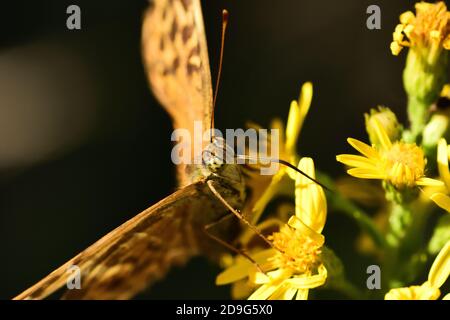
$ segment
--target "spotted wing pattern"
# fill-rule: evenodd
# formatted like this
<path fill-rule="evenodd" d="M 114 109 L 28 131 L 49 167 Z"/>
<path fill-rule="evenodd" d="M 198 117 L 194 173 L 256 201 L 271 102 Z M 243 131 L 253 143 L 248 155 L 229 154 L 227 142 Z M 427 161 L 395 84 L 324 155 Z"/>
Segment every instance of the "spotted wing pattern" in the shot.
<path fill-rule="evenodd" d="M 81 290 L 68 290 L 64 298 L 89 299 L 128 299 L 155 281 L 163 277 L 172 265 L 184 263 L 189 257 L 198 253 L 200 244 L 195 241 L 199 230 L 194 230 L 193 216 L 201 211 L 201 206 L 195 206 L 203 202 L 205 182 L 193 182 L 183 165 L 178 165 L 179 184 L 183 188 L 136 216 L 108 234 L 39 282 L 19 295 L 14 299 L 43 299 L 65 286 L 69 275 L 67 271 L 73 264 L 81 269 Z M 144 16 L 142 35 L 143 59 L 151 86 L 155 95 L 173 119 L 174 127 L 186 129 L 193 135 L 194 120 L 201 121 L 204 131 L 210 127 L 212 104 L 212 88 L 207 49 L 200 0 L 154 0 Z"/>
<path fill-rule="evenodd" d="M 154 0 L 153 4 L 145 14 L 142 32 L 142 38 L 143 58 L 151 88 L 158 99 L 171 116 L 175 128 L 188 130 L 192 138 L 194 130 L 194 121 L 201 123 L 203 131 L 210 128 L 212 114 L 212 87 L 209 61 L 200 0 Z M 178 176 L 181 185 L 185 185 L 192 181 L 186 176 L 184 164 L 178 166 Z M 187 149 L 190 153 L 193 159 L 194 155 L 193 150 Z"/>
<path fill-rule="evenodd" d="M 191 229 L 186 226 L 191 225 L 192 198 L 202 198 L 203 181 L 188 186 L 176 192 L 144 211 L 109 233 L 85 250 L 54 271 L 42 280 L 16 297 L 15 299 L 43 299 L 66 285 L 69 275 L 67 269 L 73 265 L 79 267 L 81 274 L 81 290 L 68 290 L 64 297 L 79 299 L 128 299 L 145 288 L 150 284 L 164 276 L 171 266 L 183 264 L 188 258 L 197 253 L 197 245 Z"/>

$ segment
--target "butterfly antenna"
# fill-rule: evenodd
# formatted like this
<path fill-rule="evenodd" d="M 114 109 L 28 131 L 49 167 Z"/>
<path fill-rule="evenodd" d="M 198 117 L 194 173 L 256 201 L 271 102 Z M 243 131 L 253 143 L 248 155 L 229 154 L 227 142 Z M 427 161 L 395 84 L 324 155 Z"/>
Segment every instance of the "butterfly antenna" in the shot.
<path fill-rule="evenodd" d="M 229 16 L 228 12 L 225 8 L 222 12 L 222 22 L 221 39 L 221 43 L 219 61 L 218 71 L 215 89 L 214 94 L 212 110 L 211 115 L 211 128 L 212 132 L 210 140 L 212 140 L 209 142 L 212 142 L 214 131 L 214 111 L 215 109 L 218 92 L 220 81 L 222 69 L 224 51 L 225 37 L 228 21 L 228 16 Z"/>
<path fill-rule="evenodd" d="M 331 189 L 323 184 L 303 171 L 299 169 L 287 161 L 281 159 L 277 159 L 261 157 L 254 157 L 243 155 L 236 155 L 236 159 L 259 161 L 263 160 L 266 161 L 275 162 L 286 166 L 290 168 L 304 176 L 313 182 L 317 184 L 328 191 L 333 192 Z"/>

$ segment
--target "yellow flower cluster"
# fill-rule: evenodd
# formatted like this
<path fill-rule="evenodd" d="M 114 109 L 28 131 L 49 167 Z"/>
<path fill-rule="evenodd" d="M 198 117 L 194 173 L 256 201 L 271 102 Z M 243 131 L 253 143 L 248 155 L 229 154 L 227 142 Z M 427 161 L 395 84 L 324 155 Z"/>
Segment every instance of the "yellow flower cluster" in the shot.
<path fill-rule="evenodd" d="M 432 51 L 437 51 L 443 49 L 450 49 L 450 15 L 444 2 L 432 3 L 420 2 L 415 5 L 416 10 L 416 14 L 410 11 L 403 13 L 400 17 L 400 24 L 397 25 L 393 34 L 393 40 L 390 47 L 393 55 L 398 55 L 404 47 L 415 47 L 419 49 L 429 49 Z"/>
<path fill-rule="evenodd" d="M 273 242 L 273 248 L 259 250 L 251 255 L 252 259 L 260 266 L 260 271 L 247 260 L 237 256 L 229 267 L 217 277 L 216 284 L 222 285 L 245 280 L 247 288 L 251 287 L 249 299 L 307 299 L 309 290 L 324 284 L 327 278 L 327 271 L 321 258 L 321 250 L 325 240 L 321 232 L 325 224 L 327 207 L 325 195 L 321 187 L 305 177 L 297 174 L 295 180 L 295 215 L 292 215 L 287 224 L 282 225 L 278 231 L 269 236 L 269 240 Z M 315 179 L 314 164 L 312 158 L 302 158 L 299 163 L 298 168 Z M 242 295 L 237 291 L 236 296 Z"/>
<path fill-rule="evenodd" d="M 341 194 L 330 194 L 331 203 L 336 210 L 344 212 L 356 220 L 377 247 L 378 257 L 386 268 L 387 284 L 385 299 L 438 299 L 441 295 L 441 289 L 450 275 L 450 240 L 448 240 L 447 217 L 438 223 L 427 253 L 433 256 L 440 250 L 429 271 L 427 280 L 421 285 L 405 287 L 419 276 L 419 263 L 426 263 L 427 255 L 423 251 L 425 242 L 426 212 L 436 208 L 430 200 L 450 213 L 450 147 L 444 138 L 447 128 L 440 123 L 439 131 L 431 126 L 429 110 L 446 80 L 443 74 L 447 61 L 446 50 L 450 50 L 450 14 L 444 2 L 431 3 L 421 2 L 415 5 L 416 13 L 410 11 L 403 13 L 393 35 L 393 41 L 390 47 L 393 54 L 398 55 L 404 47 L 410 47 L 404 75 L 404 83 L 408 98 L 409 128 L 404 128 L 398 121 L 396 116 L 389 108 L 381 107 L 364 116 L 370 144 L 351 138 L 346 140 L 360 154 L 341 154 L 336 156 L 337 161 L 349 167 L 347 173 L 355 178 L 383 180 L 383 188 L 379 188 L 385 205 L 383 211 L 386 228 L 381 230 L 371 218 Z M 232 284 L 232 294 L 234 298 L 262 299 L 308 299 L 309 290 L 326 285 L 357 298 L 362 294 L 346 280 L 338 257 L 330 258 L 322 232 L 327 218 L 327 202 L 323 188 L 306 176 L 316 179 L 314 163 L 311 158 L 300 158 L 296 151 L 297 140 L 312 101 L 312 86 L 310 82 L 303 84 L 298 101 L 292 101 L 286 128 L 281 121 L 274 121 L 272 127 L 280 130 L 280 158 L 298 164 L 298 168 L 308 176 L 301 175 L 290 168 L 283 167 L 272 177 L 252 177 L 249 182 L 253 197 L 244 211 L 261 233 L 248 230 L 241 235 L 239 244 L 247 254 L 228 256 L 224 271 L 216 277 L 217 285 Z M 295 183 L 295 212 L 280 219 L 280 215 L 258 223 L 266 206 L 274 197 L 282 192 L 292 193 L 292 179 Z M 439 179 L 432 178 L 434 166 L 427 166 L 427 159 L 434 159 L 436 146 Z M 442 299 L 450 299 L 449 293 Z"/>

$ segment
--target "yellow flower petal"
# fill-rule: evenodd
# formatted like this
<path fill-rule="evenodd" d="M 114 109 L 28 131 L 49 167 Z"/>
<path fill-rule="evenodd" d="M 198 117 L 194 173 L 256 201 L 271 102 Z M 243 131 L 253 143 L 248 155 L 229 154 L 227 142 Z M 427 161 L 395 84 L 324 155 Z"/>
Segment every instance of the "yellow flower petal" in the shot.
<path fill-rule="evenodd" d="M 377 167 L 377 162 L 371 159 L 362 156 L 356 155 L 347 154 L 344 154 L 336 156 L 336 160 L 348 166 L 355 167 L 371 169 L 376 169 Z"/>
<path fill-rule="evenodd" d="M 270 297 L 269 299 L 272 300 L 292 300 L 297 291 L 297 289 L 293 288 L 287 284 L 285 283 L 282 284 Z"/>
<path fill-rule="evenodd" d="M 414 13 L 410 11 L 407 11 L 401 14 L 399 19 L 401 23 L 405 25 L 408 24 L 412 23 L 413 20 L 414 22 L 415 17 Z"/>
<path fill-rule="evenodd" d="M 301 89 L 301 90 L 298 103 L 300 107 L 301 114 L 305 116 L 306 116 L 307 113 L 310 107 L 313 95 L 313 87 L 312 83 L 308 81 L 304 83 Z"/>
<path fill-rule="evenodd" d="M 444 185 L 444 183 L 442 181 L 430 178 L 424 177 L 422 177 L 417 180 L 416 181 L 416 185 L 423 186 L 439 187 Z"/>
<path fill-rule="evenodd" d="M 396 56 L 399 55 L 399 54 L 403 48 L 397 41 L 393 41 L 392 43 L 391 41 L 390 47 L 391 53 Z M 395 38 L 395 35 L 394 36 Z"/>
<path fill-rule="evenodd" d="M 298 103 L 294 100 L 291 105 L 286 128 L 286 147 L 287 153 L 291 154 L 295 154 L 296 144 L 306 116 L 309 110 L 311 104 L 313 92 L 312 82 L 307 82 L 302 86 Z"/>
<path fill-rule="evenodd" d="M 297 101 L 292 101 L 290 107 L 286 129 L 286 145 L 285 145 L 287 153 L 291 154 L 295 152 L 297 139 L 303 122 L 300 118 L 300 112 L 299 107 Z"/>
<path fill-rule="evenodd" d="M 385 296 L 385 300 L 435 300 L 439 297 L 440 293 L 439 289 L 431 287 L 429 283 L 425 282 L 422 286 L 414 286 L 399 288 L 391 289 Z"/>
<path fill-rule="evenodd" d="M 238 256 L 236 259 L 236 263 L 232 266 L 228 268 L 218 275 L 216 279 L 216 285 L 223 285 L 231 283 L 245 278 L 248 276 L 250 267 L 251 268 L 255 266 L 250 261 L 243 257 Z M 260 264 L 264 262 L 274 254 L 273 249 L 267 249 L 250 256 L 256 261 L 256 263 Z"/>
<path fill-rule="evenodd" d="M 444 284 L 448 277 L 450 273 L 450 239 L 441 250 L 435 260 L 430 270 L 428 280 L 431 286 L 435 288 L 440 288 Z"/>
<path fill-rule="evenodd" d="M 241 280 L 247 277 L 251 264 L 249 261 L 248 263 L 244 263 L 236 264 L 219 274 L 216 279 L 216 285 L 224 285 Z"/>
<path fill-rule="evenodd" d="M 403 41 L 404 37 L 403 33 L 404 27 L 404 25 L 402 24 L 397 24 L 397 25 L 393 34 L 393 39 L 395 43 L 399 43 L 399 42 Z"/>
<path fill-rule="evenodd" d="M 269 298 L 281 285 L 281 283 L 277 285 L 267 284 L 263 285 L 256 290 L 248 299 L 249 300 L 265 300 Z"/>
<path fill-rule="evenodd" d="M 385 179 L 386 175 L 383 173 L 377 170 L 372 170 L 360 168 L 355 168 L 348 170 L 347 173 L 352 176 L 359 178 L 370 179 Z"/>
<path fill-rule="evenodd" d="M 439 174 L 442 179 L 444 182 L 448 190 L 450 190 L 450 173 L 448 165 L 448 154 L 447 143 L 445 139 L 441 138 L 439 141 L 437 150 L 437 162 Z"/>
<path fill-rule="evenodd" d="M 296 216 L 292 216 L 288 221 L 288 225 L 298 230 L 303 235 L 314 240 L 319 246 L 323 245 L 325 241 L 325 237 L 321 234 L 317 232 L 310 228 L 305 224 L 297 217 Z"/>
<path fill-rule="evenodd" d="M 309 276 L 307 275 L 295 276 L 289 279 L 285 280 L 285 282 L 289 283 L 291 286 L 297 289 L 310 289 L 315 288 L 321 286 L 326 282 L 327 276 L 327 271 L 324 265 L 323 264 L 319 266 L 318 270 L 318 274 Z"/>
<path fill-rule="evenodd" d="M 297 290 L 296 300 L 306 300 L 308 299 L 309 289 L 304 289 L 300 290 Z"/>
<path fill-rule="evenodd" d="M 442 193 L 435 193 L 429 198 L 434 202 L 439 206 L 448 212 L 450 212 L 450 197 Z"/>
<path fill-rule="evenodd" d="M 270 282 L 270 278 L 265 274 L 260 272 L 256 272 L 255 274 L 250 277 L 250 282 L 256 284 L 254 285 L 259 285 L 266 284 Z"/>
<path fill-rule="evenodd" d="M 373 125 L 374 131 L 375 129 L 375 134 L 376 134 L 381 145 L 384 150 L 387 150 L 391 148 L 392 144 L 388 135 L 381 124 L 380 123 L 376 118 L 374 118 Z"/>
<path fill-rule="evenodd" d="M 348 138 L 347 141 L 350 145 L 362 154 L 371 159 L 378 159 L 379 155 L 377 151 L 372 147 L 356 139 L 350 138 Z"/>
<path fill-rule="evenodd" d="M 325 224 L 327 213 L 327 204 L 325 194 L 322 187 L 313 182 L 309 179 L 302 175 L 297 175 L 295 185 L 295 213 L 298 218 L 311 229 L 319 233 L 322 231 Z M 301 159 L 298 168 L 313 178 L 315 178 L 315 169 L 313 159 L 305 157 Z"/>
<path fill-rule="evenodd" d="M 231 288 L 231 295 L 234 300 L 240 300 L 245 299 L 249 296 L 250 296 L 254 289 L 254 285 L 253 287 L 247 280 L 241 280 L 234 283 L 233 284 Z"/>

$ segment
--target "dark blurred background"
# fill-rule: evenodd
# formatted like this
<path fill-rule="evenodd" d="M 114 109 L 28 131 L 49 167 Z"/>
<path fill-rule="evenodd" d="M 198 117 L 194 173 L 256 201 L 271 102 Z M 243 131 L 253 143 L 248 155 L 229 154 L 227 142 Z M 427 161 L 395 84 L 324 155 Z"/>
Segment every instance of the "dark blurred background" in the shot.
<path fill-rule="evenodd" d="M 0 242 L 2 249 L 0 265 L 0 298 L 11 298 L 41 278 L 112 229 L 173 191 L 176 186 L 173 166 L 170 159 L 171 120 L 152 96 L 147 84 L 140 56 L 140 30 L 142 14 L 147 5 L 146 1 L 89 1 L 42 0 L 33 2 L 17 1 L 2 5 L 0 16 Z M 350 136 L 365 139 L 363 113 L 379 104 L 389 105 L 404 120 L 405 95 L 402 89 L 401 74 L 405 56 L 393 57 L 388 49 L 399 13 L 412 8 L 412 1 L 381 1 L 353 0 L 338 1 L 292 0 L 277 1 L 263 0 L 203 0 L 203 7 L 213 79 L 217 73 L 221 15 L 222 7 L 231 11 L 220 93 L 215 117 L 218 128 L 241 128 L 248 119 L 266 126 L 274 116 L 286 117 L 291 99 L 297 98 L 301 83 L 310 80 L 314 85 L 314 99 L 298 146 L 302 155 L 313 156 L 319 169 L 336 176 L 344 174 L 342 166 L 335 161 L 335 154 L 350 151 L 345 139 Z M 173 270 L 168 279 L 141 296 L 148 298 L 228 298 L 228 287 L 215 287 L 214 278 L 220 270 L 199 257 L 183 269 Z M 364 286 L 369 259 L 355 255 L 354 242 L 358 229 L 354 223 L 342 215 L 331 213 L 325 230 L 327 242 L 343 259 L 350 277 L 355 284 Z M 66 27 L 66 7 L 71 4 L 80 5 L 82 14 L 82 30 L 69 31 Z M 366 8 L 372 4 L 380 5 L 382 15 L 382 30 L 366 29 Z"/>

